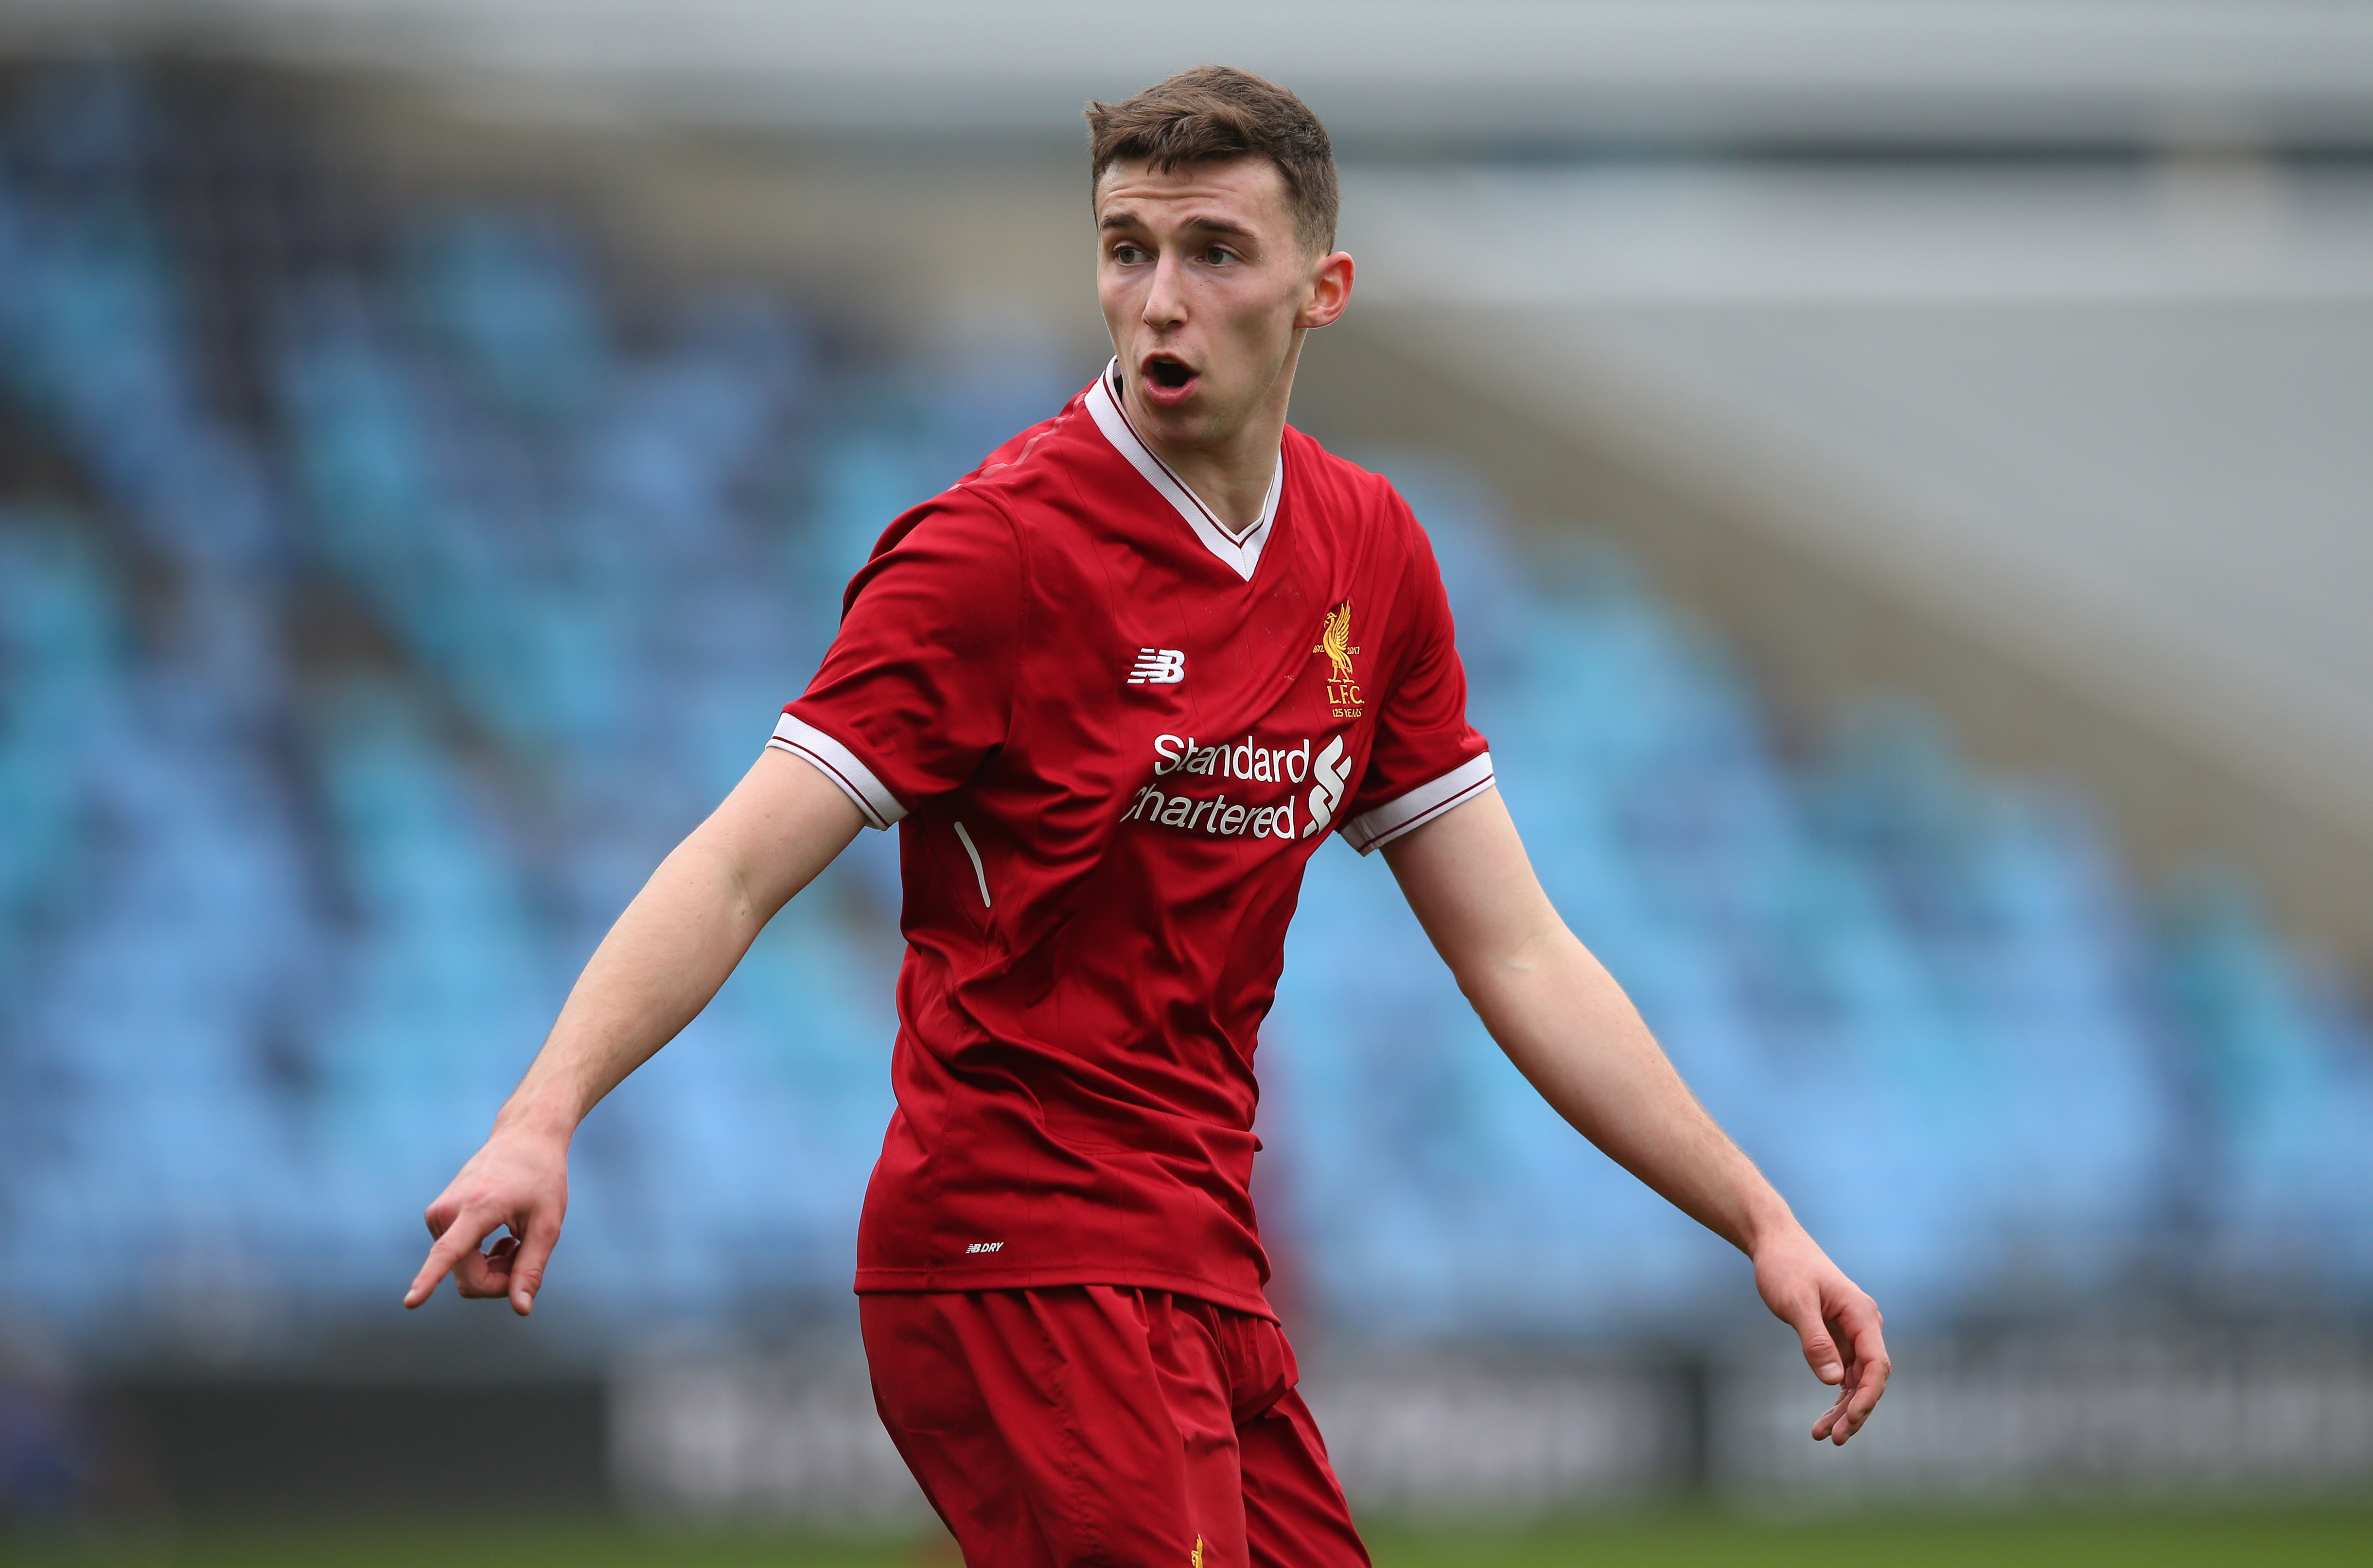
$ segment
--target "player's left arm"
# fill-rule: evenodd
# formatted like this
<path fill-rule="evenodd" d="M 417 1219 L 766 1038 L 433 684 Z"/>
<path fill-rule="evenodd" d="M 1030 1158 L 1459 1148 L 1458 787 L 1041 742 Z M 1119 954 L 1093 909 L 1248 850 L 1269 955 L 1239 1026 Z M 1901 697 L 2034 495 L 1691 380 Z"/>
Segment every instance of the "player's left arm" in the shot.
<path fill-rule="evenodd" d="M 1807 1363 L 1839 1395 L 1811 1434 L 1841 1445 L 1861 1427 L 1882 1395 L 1890 1372 L 1877 1307 L 1812 1240 L 1775 1189 L 1697 1101 L 1617 982 L 1565 925 L 1539 884 L 1498 791 L 1490 790 L 1383 848 L 1414 912 L 1494 1040 L 1549 1103 L 1582 1133 L 1661 1195 L 1748 1254 L 1765 1304 L 1799 1333 Z"/>

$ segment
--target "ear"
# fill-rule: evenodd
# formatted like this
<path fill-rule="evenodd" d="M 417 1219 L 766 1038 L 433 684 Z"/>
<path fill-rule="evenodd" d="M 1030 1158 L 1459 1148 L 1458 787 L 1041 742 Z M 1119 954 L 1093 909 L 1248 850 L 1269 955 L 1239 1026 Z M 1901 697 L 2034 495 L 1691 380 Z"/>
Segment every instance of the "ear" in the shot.
<path fill-rule="evenodd" d="M 1353 285 L 1355 263 L 1348 252 L 1336 251 L 1319 259 L 1315 264 L 1310 290 L 1292 324 L 1297 329 L 1310 329 L 1331 325 L 1347 308 Z"/>

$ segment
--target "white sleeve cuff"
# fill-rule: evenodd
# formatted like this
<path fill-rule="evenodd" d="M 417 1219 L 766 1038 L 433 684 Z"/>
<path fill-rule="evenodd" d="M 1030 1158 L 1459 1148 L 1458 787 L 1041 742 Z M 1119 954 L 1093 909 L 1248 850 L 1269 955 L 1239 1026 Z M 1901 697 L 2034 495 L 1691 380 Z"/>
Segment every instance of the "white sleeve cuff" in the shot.
<path fill-rule="evenodd" d="M 1363 855 L 1432 820 L 1492 786 L 1494 775 L 1490 756 L 1486 752 L 1445 773 L 1351 819 L 1340 830 L 1346 842 Z"/>
<path fill-rule="evenodd" d="M 870 826 L 884 830 L 906 815 L 906 809 L 869 768 L 838 740 L 787 713 L 780 715 L 767 747 L 788 750 L 815 766 L 856 804 Z"/>

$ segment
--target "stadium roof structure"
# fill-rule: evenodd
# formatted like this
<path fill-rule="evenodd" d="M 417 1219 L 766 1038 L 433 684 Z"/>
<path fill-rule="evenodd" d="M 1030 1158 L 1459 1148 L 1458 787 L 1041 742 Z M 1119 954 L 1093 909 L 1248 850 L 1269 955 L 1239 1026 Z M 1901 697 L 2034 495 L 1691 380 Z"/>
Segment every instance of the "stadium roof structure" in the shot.
<path fill-rule="evenodd" d="M 1346 196 L 1369 309 L 1386 308 L 1434 359 L 1621 438 L 1676 478 L 1743 498 L 1735 510 L 2019 660 L 2157 727 L 2368 845 L 2373 839 L 2373 172 L 2223 157 L 2143 164 L 1935 167 L 1737 164 L 1358 174 Z"/>
<path fill-rule="evenodd" d="M 1446 142 L 1528 145 L 1582 140 L 1741 144 L 2131 145 L 2240 136 L 2293 145 L 2373 145 L 2373 11 L 2309 0 L 1483 0 L 1455 6 L 1408 0 L 1204 0 L 1186 12 L 1081 0 L 883 0 L 864 6 L 769 0 L 16 0 L 0 17 L 0 42 L 160 41 L 301 64 L 413 68 L 473 96 L 553 107 L 816 130 L 1076 132 L 1076 109 L 1200 60 L 1223 59 L 1295 84 L 1351 149 Z"/>

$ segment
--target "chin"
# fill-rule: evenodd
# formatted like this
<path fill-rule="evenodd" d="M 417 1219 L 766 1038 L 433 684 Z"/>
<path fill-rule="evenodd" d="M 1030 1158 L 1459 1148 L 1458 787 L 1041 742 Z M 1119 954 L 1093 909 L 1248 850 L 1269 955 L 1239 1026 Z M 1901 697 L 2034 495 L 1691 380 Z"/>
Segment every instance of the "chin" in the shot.
<path fill-rule="evenodd" d="M 1169 409 L 1152 408 L 1145 411 L 1149 424 L 1148 433 L 1170 447 L 1194 448 L 1208 445 L 1218 438 L 1220 422 L 1206 409 L 1191 404 Z"/>

